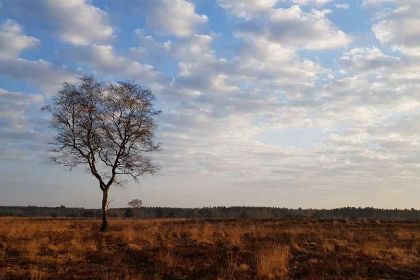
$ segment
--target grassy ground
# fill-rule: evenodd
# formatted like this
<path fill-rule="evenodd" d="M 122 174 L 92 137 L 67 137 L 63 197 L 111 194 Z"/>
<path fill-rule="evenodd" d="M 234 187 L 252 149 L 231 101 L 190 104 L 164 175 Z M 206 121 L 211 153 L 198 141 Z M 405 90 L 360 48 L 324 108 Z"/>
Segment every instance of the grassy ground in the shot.
<path fill-rule="evenodd" d="M 106 233 L 97 232 L 99 220 L 28 218 L 0 218 L 0 279 L 208 279 L 420 279 L 420 223 L 347 221 L 307 221 L 261 220 L 132 220 L 115 219 L 110 221 L 110 231 Z"/>

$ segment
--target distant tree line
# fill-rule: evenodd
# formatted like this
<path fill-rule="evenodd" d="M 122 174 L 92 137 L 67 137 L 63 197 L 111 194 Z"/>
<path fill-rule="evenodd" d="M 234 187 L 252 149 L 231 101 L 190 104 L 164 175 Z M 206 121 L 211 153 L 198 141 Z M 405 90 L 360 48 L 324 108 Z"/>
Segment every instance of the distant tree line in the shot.
<path fill-rule="evenodd" d="M 111 217 L 142 218 L 175 218 L 220 219 L 269 219 L 273 218 L 288 219 L 358 219 L 381 220 L 405 220 L 420 221 L 420 210 L 413 209 L 380 209 L 368 207 L 366 208 L 348 207 L 332 209 L 296 209 L 269 207 L 220 207 L 186 208 L 153 207 L 139 207 L 135 208 L 113 208 L 108 210 Z M 0 216 L 39 217 L 101 217 L 101 209 L 67 208 L 63 206 L 57 207 L 40 207 L 34 206 L 20 207 L 0 206 Z"/>

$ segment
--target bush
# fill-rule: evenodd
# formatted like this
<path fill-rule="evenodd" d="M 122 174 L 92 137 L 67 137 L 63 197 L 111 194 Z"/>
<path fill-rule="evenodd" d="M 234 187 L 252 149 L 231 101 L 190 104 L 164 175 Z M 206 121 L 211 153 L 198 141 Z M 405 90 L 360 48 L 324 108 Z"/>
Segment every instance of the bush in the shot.
<path fill-rule="evenodd" d="M 131 208 L 127 208 L 124 213 L 124 217 L 125 217 L 129 218 L 134 216 L 133 212 Z"/>

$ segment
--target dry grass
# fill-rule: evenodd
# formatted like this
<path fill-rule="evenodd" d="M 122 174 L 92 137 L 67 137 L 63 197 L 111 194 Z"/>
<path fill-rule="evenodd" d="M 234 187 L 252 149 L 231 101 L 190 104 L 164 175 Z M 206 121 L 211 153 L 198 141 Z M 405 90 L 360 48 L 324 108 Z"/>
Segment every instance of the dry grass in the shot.
<path fill-rule="evenodd" d="M 258 252 L 257 263 L 257 275 L 260 277 L 265 277 L 271 279 L 275 279 L 282 278 L 286 275 L 288 271 L 289 251 L 289 246 L 283 246 L 275 245 L 268 248 L 263 248 Z"/>
<path fill-rule="evenodd" d="M 0 279 L 192 279 L 378 279 L 420 279 L 420 223 L 390 222 L 348 221 L 226 220 L 192 220 L 180 219 L 133 220 L 112 219 L 109 233 L 97 232 L 99 221 L 86 219 L 0 218 Z"/>

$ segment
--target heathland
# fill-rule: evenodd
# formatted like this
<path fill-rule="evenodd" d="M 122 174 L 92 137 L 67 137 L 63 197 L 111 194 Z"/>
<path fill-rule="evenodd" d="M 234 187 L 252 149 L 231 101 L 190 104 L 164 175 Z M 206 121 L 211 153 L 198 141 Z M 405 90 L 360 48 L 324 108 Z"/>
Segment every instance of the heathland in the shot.
<path fill-rule="evenodd" d="M 192 279 L 377 279 L 420 279 L 420 223 L 415 221 L 343 220 L 291 219 L 134 219 L 111 218 L 109 231 L 105 233 L 97 232 L 101 221 L 91 218 L 82 219 L 70 218 L 34 218 L 2 217 L 0 221 L 0 279 Z"/>

